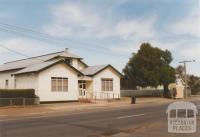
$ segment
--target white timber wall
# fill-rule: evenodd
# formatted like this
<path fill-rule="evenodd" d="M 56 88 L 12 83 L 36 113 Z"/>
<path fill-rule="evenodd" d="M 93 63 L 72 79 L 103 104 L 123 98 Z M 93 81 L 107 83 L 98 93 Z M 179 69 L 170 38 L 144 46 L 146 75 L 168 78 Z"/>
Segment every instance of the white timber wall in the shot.
<path fill-rule="evenodd" d="M 39 93 L 40 101 L 67 101 L 78 100 L 78 79 L 77 72 L 76 72 L 66 65 L 64 64 L 58 64 L 54 66 L 43 71 L 39 73 L 39 80 L 38 78 L 39 86 Z M 64 77 L 68 78 L 68 91 L 66 92 L 52 92 L 51 89 L 51 77 Z"/>
<path fill-rule="evenodd" d="M 77 59 L 72 59 L 72 66 L 78 70 L 80 71 L 81 70 L 85 68 L 86 68 L 85 64 L 84 64 Z"/>
<path fill-rule="evenodd" d="M 78 69 L 78 60 L 76 59 L 72 59 L 72 66 L 77 69 Z"/>
<path fill-rule="evenodd" d="M 78 61 L 78 68 L 76 69 L 81 70 L 82 70 L 86 68 L 85 64 L 81 63 L 83 62 Z"/>
<path fill-rule="evenodd" d="M 115 99 L 116 98 L 120 97 L 120 77 L 112 68 L 108 68 L 104 70 L 95 76 L 93 78 L 93 90 L 94 94 L 96 91 L 97 98 L 113 98 L 113 94 Z M 113 79 L 113 91 L 102 91 L 102 78 L 109 78 Z M 100 93 L 103 92 L 103 93 L 101 96 Z"/>
<path fill-rule="evenodd" d="M 16 70 L 14 71 L 0 72 L 0 87 L 1 89 L 5 89 L 6 87 L 6 80 L 8 80 L 8 89 L 12 89 L 15 88 L 14 85 L 14 76 L 12 76 L 10 75 L 16 72 Z"/>
<path fill-rule="evenodd" d="M 35 94 L 39 96 L 38 85 L 38 74 L 34 73 L 26 73 L 28 74 L 24 74 L 15 76 L 16 82 L 16 88 L 19 89 L 35 89 Z"/>

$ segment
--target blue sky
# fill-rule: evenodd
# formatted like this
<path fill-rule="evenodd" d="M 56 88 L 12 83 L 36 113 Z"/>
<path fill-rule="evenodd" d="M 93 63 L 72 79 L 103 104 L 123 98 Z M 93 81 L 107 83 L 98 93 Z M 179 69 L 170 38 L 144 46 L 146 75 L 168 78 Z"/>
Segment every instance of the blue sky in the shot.
<path fill-rule="evenodd" d="M 196 62 L 188 65 L 188 69 L 189 73 L 199 75 L 200 77 L 200 38 L 200 0 L 114 0 L 41 0 L 0 0 L 0 23 L 4 23 L 31 29 L 55 37 L 52 39 L 40 39 L 40 40 L 33 38 L 32 34 L 21 35 L 17 33 L 20 32 L 14 33 L 1 30 L 6 28 L 0 25 L 0 44 L 25 54 L 29 56 L 33 56 L 63 50 L 64 48 L 68 48 L 73 52 L 83 57 L 85 62 L 90 65 L 105 64 L 111 64 L 121 71 L 125 65 L 132 53 L 137 51 L 142 42 L 149 42 L 154 46 L 164 49 L 168 49 L 172 52 L 174 59 L 172 66 L 177 66 L 179 61 L 186 59 L 196 59 Z M 0 48 L 0 64 L 9 61 L 24 58 L 24 57 Z"/>

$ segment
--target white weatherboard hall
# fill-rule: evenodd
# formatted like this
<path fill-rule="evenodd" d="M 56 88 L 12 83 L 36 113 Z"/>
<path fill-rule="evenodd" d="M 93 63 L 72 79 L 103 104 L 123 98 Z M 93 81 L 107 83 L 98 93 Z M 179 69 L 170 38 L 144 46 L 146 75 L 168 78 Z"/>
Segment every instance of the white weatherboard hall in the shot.
<path fill-rule="evenodd" d="M 72 101 L 77 100 L 80 98 L 97 98 L 95 99 L 120 98 L 120 81 L 121 73 L 116 70 L 115 68 L 110 65 L 89 66 L 83 62 L 82 58 L 69 52 L 67 48 L 65 51 L 58 52 L 24 59 L 5 63 L 2 65 L 0 65 L 0 89 L 28 89 L 32 88 L 35 89 L 36 95 L 40 96 L 40 101 L 44 102 L 47 101 Z"/>

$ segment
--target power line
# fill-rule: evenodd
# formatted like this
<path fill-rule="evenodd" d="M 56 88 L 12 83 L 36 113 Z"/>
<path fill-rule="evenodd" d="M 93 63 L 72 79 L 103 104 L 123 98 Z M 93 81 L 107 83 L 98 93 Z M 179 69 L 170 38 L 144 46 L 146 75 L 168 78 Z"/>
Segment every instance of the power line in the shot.
<path fill-rule="evenodd" d="M 86 45 L 90 43 L 81 42 L 77 40 L 76 41 L 66 38 L 64 38 L 56 36 L 50 35 L 46 33 L 36 31 L 28 28 L 16 26 L 16 25 L 9 24 L 3 23 L 0 22 L 0 26 L 7 27 L 13 29 L 18 29 L 24 32 L 28 32 L 33 34 L 40 35 L 42 36 L 51 38 L 60 40 L 69 41 L 77 43 Z M 100 45 L 98 45 L 94 44 L 97 46 L 103 48 L 103 49 L 108 50 L 108 48 L 106 48 Z"/>
<path fill-rule="evenodd" d="M 0 45 L 0 47 L 1 47 L 9 51 L 14 53 L 25 57 L 30 57 L 26 55 L 17 51 L 13 50 L 2 45 Z"/>
<path fill-rule="evenodd" d="M 46 41 L 50 41 L 56 44 L 62 45 L 66 46 L 65 45 L 63 42 L 52 39 L 47 38 L 43 37 L 40 37 L 36 35 L 37 36 L 33 35 L 30 35 L 28 34 L 31 39 L 38 40 L 44 42 L 44 39 Z M 13 30 L 6 29 L 4 28 L 0 28 L 0 30 L 14 34 L 23 36 L 27 37 L 27 34 L 23 33 L 24 32 L 20 32 Z M 94 49 L 92 49 L 85 47 L 81 47 L 82 49 L 87 50 L 93 50 L 94 52 Z M 79 47 L 78 45 L 79 48 L 75 47 L 72 48 L 76 49 L 80 49 L 80 45 Z M 96 49 L 95 51 L 97 51 Z"/>
<path fill-rule="evenodd" d="M 178 63 L 183 63 L 184 64 L 185 78 L 185 93 L 186 91 L 185 95 L 186 94 L 185 98 L 187 99 L 188 95 L 188 88 L 187 90 L 188 86 L 187 73 L 187 68 L 186 70 L 187 64 L 188 63 L 195 62 L 195 60 L 185 60 Z"/>
<path fill-rule="evenodd" d="M 17 35 L 21 35 L 27 37 L 27 36 L 33 39 L 42 41 L 47 40 L 45 41 L 50 41 L 57 44 L 61 44 L 64 45 L 63 41 L 64 42 L 65 42 L 69 41 L 73 43 L 77 43 L 80 45 L 75 45 L 73 46 L 77 46 L 72 48 L 78 49 L 82 48 L 82 49 L 86 50 L 85 49 L 97 52 L 101 51 L 101 53 L 111 56 L 119 57 L 128 58 L 128 57 L 120 55 L 115 55 L 111 54 L 107 51 L 111 50 L 102 46 L 96 46 L 99 47 L 104 50 L 100 50 L 96 48 L 89 48 L 82 45 L 85 45 L 89 43 L 85 43 L 78 41 L 76 41 L 64 38 L 54 36 L 44 33 L 40 32 L 30 29 L 22 27 L 21 27 L 14 25 L 3 23 L 0 22 L 0 30 L 5 31 L 11 33 L 13 33 Z M 76 48 L 77 47 L 79 48 Z"/>
<path fill-rule="evenodd" d="M 0 47 L 5 49 L 13 53 L 17 54 L 21 56 L 23 56 L 27 58 L 31 58 L 31 57 L 27 55 L 22 53 L 15 50 L 13 50 L 1 44 L 0 43 Z M 36 58 L 35 59 L 42 61 L 46 61 L 41 59 Z"/>

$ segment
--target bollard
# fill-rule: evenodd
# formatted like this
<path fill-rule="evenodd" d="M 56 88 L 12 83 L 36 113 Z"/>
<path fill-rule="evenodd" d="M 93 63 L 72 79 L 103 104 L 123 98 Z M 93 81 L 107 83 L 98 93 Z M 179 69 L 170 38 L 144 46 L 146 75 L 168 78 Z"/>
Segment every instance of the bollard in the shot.
<path fill-rule="evenodd" d="M 136 104 L 136 97 L 134 96 L 135 97 L 131 97 L 131 104 Z"/>

